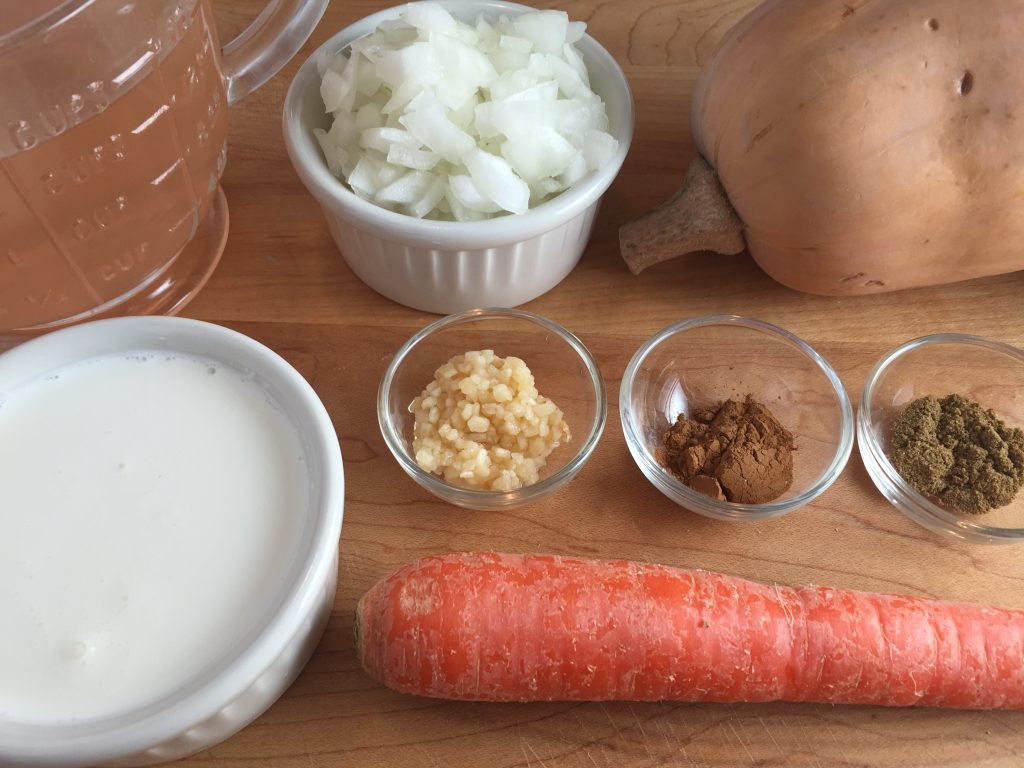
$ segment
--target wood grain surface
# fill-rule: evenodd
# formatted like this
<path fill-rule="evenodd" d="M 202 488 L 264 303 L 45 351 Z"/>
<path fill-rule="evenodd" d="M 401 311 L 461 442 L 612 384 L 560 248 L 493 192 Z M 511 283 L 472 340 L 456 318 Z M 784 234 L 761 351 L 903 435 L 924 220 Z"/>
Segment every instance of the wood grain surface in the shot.
<path fill-rule="evenodd" d="M 232 218 L 227 251 L 211 282 L 183 314 L 225 324 L 266 343 L 299 368 L 322 397 L 337 427 L 345 462 L 346 499 L 337 600 L 327 633 L 307 669 L 279 702 L 235 737 L 178 765 L 232 768 L 451 767 L 623 768 L 629 766 L 969 766 L 976 768 L 1024 765 L 1024 713 L 915 710 L 799 705 L 556 704 L 490 705 L 441 702 L 399 695 L 377 686 L 359 669 L 352 643 L 353 605 L 374 581 L 409 560 L 429 553 L 484 549 L 625 558 L 712 569 L 784 584 L 815 583 L 1024 607 L 1024 559 L 1020 548 L 967 544 L 939 538 L 903 517 L 876 492 L 856 451 L 837 483 L 815 502 L 775 522 L 743 524 L 710 521 L 676 507 L 648 484 L 626 451 L 616 406 L 619 381 L 629 356 L 644 339 L 668 323 L 711 312 L 750 315 L 781 325 L 813 344 L 837 369 L 855 404 L 870 366 L 889 348 L 915 336 L 944 331 L 971 332 L 1024 346 L 1024 272 L 957 285 L 870 297 L 826 298 L 798 294 L 768 279 L 747 256 L 693 255 L 630 276 L 617 251 L 617 228 L 673 193 L 693 152 L 688 127 L 688 109 L 695 77 L 725 31 L 758 3 L 754 0 L 569 0 L 535 4 L 565 9 L 616 56 L 631 81 L 637 108 L 636 136 L 624 169 L 606 196 L 592 241 L 578 267 L 561 285 L 525 307 L 573 329 L 595 354 L 610 390 L 608 427 L 590 463 L 572 483 L 542 503 L 507 513 L 471 512 L 442 504 L 407 478 L 390 455 L 377 427 L 374 397 L 381 373 L 400 343 L 434 317 L 390 303 L 363 285 L 341 261 L 314 200 L 302 188 L 282 148 L 280 116 L 285 89 L 302 59 L 333 32 L 390 3 L 369 0 L 335 0 L 304 51 L 266 86 L 232 109 L 228 168 L 224 180 Z M 224 39 L 254 16 L 261 4 L 250 0 L 218 0 Z"/>

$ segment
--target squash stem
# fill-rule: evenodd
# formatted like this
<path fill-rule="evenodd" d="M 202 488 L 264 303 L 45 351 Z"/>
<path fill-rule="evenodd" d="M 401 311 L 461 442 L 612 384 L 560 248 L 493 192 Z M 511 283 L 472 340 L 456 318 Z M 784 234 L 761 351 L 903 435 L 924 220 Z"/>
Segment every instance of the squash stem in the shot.
<path fill-rule="evenodd" d="M 690 164 L 681 187 L 672 197 L 653 210 L 623 225 L 619 230 L 620 250 L 631 272 L 636 275 L 653 265 L 680 255 L 700 251 L 709 251 L 725 255 L 739 254 L 746 246 L 741 222 L 730 202 L 715 172 L 699 154 Z"/>

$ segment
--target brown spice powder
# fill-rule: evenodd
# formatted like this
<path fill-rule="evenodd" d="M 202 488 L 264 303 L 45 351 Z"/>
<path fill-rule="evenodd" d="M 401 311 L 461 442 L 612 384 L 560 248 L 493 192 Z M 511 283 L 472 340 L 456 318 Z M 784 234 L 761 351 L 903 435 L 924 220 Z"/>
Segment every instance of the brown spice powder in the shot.
<path fill-rule="evenodd" d="M 766 406 L 747 395 L 743 401 L 728 400 L 694 412 L 690 418 L 681 413 L 675 422 L 663 435 L 657 458 L 662 465 L 688 486 L 710 497 L 735 503 L 752 504 L 766 503 L 779 497 L 792 485 L 794 440 L 792 435 L 776 418 Z"/>
<path fill-rule="evenodd" d="M 981 514 L 1012 502 L 1024 482 L 1024 430 L 1009 427 L 991 410 L 960 395 L 952 394 L 942 398 L 926 396 L 913 401 L 902 411 L 894 422 L 890 458 L 897 472 L 921 493 L 931 496 L 953 511 L 971 514 Z"/>

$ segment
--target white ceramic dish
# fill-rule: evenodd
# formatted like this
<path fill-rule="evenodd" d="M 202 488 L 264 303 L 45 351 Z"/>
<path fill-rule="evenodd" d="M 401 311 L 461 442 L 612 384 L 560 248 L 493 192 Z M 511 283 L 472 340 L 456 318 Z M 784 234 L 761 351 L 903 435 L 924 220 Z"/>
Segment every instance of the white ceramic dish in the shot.
<path fill-rule="evenodd" d="M 205 675 L 182 680 L 179 688 L 133 711 L 68 722 L 19 722 L 14 715 L 0 716 L 0 766 L 29 766 L 143 765 L 176 759 L 208 747 L 237 732 L 269 707 L 290 685 L 308 660 L 326 625 L 336 589 L 339 539 L 343 512 L 343 468 L 338 441 L 329 416 L 312 388 L 293 367 L 273 352 L 252 339 L 222 327 L 188 319 L 168 317 L 129 317 L 87 323 L 35 339 L 0 355 L 0 402 L 20 385 L 56 373 L 84 360 L 145 350 L 206 359 L 244 373 L 262 391 L 296 429 L 307 469 L 308 505 L 298 516 L 303 525 L 293 560 L 275 593 L 268 594 L 262 620 L 227 649 L 211 648 L 211 666 Z M 160 616 L 169 631 L 189 616 Z"/>
<path fill-rule="evenodd" d="M 594 172 L 563 193 L 524 213 L 478 222 L 425 221 L 389 211 L 359 198 L 330 173 L 311 130 L 330 127 L 319 92 L 318 56 L 339 51 L 370 32 L 383 20 L 398 17 L 400 6 L 371 15 L 332 36 L 302 65 L 288 91 L 282 116 L 286 148 L 299 177 L 322 207 L 330 232 L 348 265 L 366 284 L 389 299 L 416 309 L 444 315 L 487 306 L 515 307 L 545 293 L 566 277 L 578 262 L 587 243 L 602 196 L 619 172 L 631 142 L 634 122 L 633 103 L 627 80 L 613 57 L 588 34 L 576 44 L 589 69 L 593 90 L 605 100 L 611 133 L 619 142 L 617 154 L 604 169 Z M 499 0 L 440 0 L 442 5 L 462 20 L 472 20 L 481 14 L 514 16 L 534 8 Z"/>

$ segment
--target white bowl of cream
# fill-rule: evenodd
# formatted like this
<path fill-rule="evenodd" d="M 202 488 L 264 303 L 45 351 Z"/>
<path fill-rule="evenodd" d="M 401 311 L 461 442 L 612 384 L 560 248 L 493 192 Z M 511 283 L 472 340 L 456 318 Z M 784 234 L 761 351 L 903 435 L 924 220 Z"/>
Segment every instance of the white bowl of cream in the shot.
<path fill-rule="evenodd" d="M 322 402 L 298 372 L 266 346 L 224 327 L 182 318 L 142 317 L 97 321 L 34 339 L 0 356 L 0 623 L 0 766 L 141 765 L 175 759 L 210 746 L 244 727 L 274 702 L 297 676 L 323 632 L 334 598 L 343 507 L 343 468 L 337 437 Z"/>

